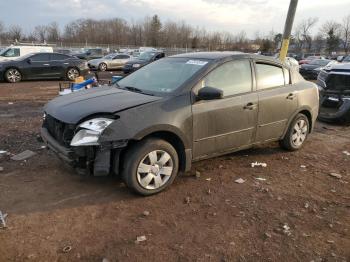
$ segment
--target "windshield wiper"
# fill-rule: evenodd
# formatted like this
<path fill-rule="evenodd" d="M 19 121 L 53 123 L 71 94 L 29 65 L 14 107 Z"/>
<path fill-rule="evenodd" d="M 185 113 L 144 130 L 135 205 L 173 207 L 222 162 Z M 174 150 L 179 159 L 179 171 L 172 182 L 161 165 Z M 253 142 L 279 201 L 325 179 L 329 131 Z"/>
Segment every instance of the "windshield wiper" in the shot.
<path fill-rule="evenodd" d="M 145 92 L 142 90 L 138 88 L 130 86 L 124 86 L 126 87 L 122 87 L 122 89 L 125 89 L 130 91 L 139 93 L 148 95 L 153 96 L 155 95 Z"/>

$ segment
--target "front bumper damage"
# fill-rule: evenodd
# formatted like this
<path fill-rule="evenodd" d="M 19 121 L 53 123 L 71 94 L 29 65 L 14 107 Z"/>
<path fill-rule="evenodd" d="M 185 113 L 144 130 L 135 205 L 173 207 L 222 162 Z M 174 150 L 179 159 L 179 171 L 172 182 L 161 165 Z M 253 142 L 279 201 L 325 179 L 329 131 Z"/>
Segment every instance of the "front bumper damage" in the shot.
<path fill-rule="evenodd" d="M 41 129 L 41 136 L 48 149 L 54 153 L 62 160 L 67 163 L 72 167 L 76 169 L 80 173 L 88 175 L 101 176 L 105 176 L 111 174 L 119 174 L 119 163 L 120 154 L 123 148 L 127 147 L 127 141 L 114 142 L 109 143 L 105 143 L 98 146 L 91 146 L 69 147 L 61 145 L 56 139 L 52 136 L 47 128 L 43 126 Z"/>

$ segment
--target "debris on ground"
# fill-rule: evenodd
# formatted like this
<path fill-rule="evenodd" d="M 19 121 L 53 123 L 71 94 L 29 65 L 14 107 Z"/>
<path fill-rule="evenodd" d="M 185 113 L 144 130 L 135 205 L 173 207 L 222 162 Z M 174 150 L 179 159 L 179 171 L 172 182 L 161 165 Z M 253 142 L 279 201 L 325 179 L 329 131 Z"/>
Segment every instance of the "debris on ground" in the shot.
<path fill-rule="evenodd" d="M 288 224 L 284 224 L 283 227 L 283 233 L 289 236 L 291 235 L 291 233 L 290 228 Z"/>
<path fill-rule="evenodd" d="M 253 162 L 255 163 L 251 163 L 251 167 L 261 166 L 262 167 L 267 167 L 267 164 L 262 162 Z"/>
<path fill-rule="evenodd" d="M 0 154 L 6 154 L 7 152 L 8 151 L 2 150 L 0 150 Z"/>
<path fill-rule="evenodd" d="M 329 173 L 329 176 L 331 176 L 335 178 L 340 179 L 342 178 L 342 175 L 337 173 L 331 172 L 333 173 Z"/>
<path fill-rule="evenodd" d="M 304 205 L 304 207 L 306 210 L 309 206 L 309 203 L 307 201 Z"/>
<path fill-rule="evenodd" d="M 211 178 L 206 178 L 206 181 L 211 181 Z"/>
<path fill-rule="evenodd" d="M 342 153 L 348 156 L 350 156 L 350 152 L 348 151 L 342 151 Z"/>
<path fill-rule="evenodd" d="M 135 242 L 138 243 L 148 240 L 147 239 L 145 235 L 141 235 L 143 236 L 138 236 Z"/>
<path fill-rule="evenodd" d="M 195 173 L 196 178 L 200 178 L 201 174 L 200 172 L 196 170 Z"/>
<path fill-rule="evenodd" d="M 238 179 L 237 179 L 233 182 L 240 184 L 244 183 L 245 182 L 246 182 L 244 179 L 240 178 Z"/>
<path fill-rule="evenodd" d="M 12 160 L 19 161 L 25 160 L 35 155 L 36 155 L 36 153 L 30 150 L 26 150 L 18 154 L 11 157 Z"/>
<path fill-rule="evenodd" d="M 255 177 L 256 180 L 262 181 L 266 181 L 266 178 L 259 177 Z"/>
<path fill-rule="evenodd" d="M 189 204 L 190 202 L 190 197 L 186 197 L 184 200 L 185 205 L 186 204 Z"/>
<path fill-rule="evenodd" d="M 150 212 L 148 211 L 144 211 L 143 214 L 143 216 L 149 216 L 150 214 Z"/>
<path fill-rule="evenodd" d="M 271 238 L 273 236 L 269 233 L 267 232 L 264 234 L 265 238 Z"/>
<path fill-rule="evenodd" d="M 72 246 L 65 246 L 62 250 L 62 252 L 67 253 L 71 251 L 72 250 Z"/>
<path fill-rule="evenodd" d="M 13 105 L 15 103 L 11 102 L 8 102 L 8 105 Z"/>
<path fill-rule="evenodd" d="M 7 216 L 7 215 L 6 213 L 2 213 L 2 211 L 0 211 L 0 228 L 6 228 L 7 226 L 6 227 L 6 222 L 5 220 Z"/>
<path fill-rule="evenodd" d="M 300 165 L 300 168 L 306 168 L 306 166 L 304 165 Z"/>

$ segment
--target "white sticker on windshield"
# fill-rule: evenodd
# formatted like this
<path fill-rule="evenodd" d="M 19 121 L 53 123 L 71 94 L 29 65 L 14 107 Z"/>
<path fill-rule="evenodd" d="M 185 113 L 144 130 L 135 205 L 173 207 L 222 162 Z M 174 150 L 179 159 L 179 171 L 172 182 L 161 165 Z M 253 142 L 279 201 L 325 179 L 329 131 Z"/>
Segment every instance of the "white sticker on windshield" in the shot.
<path fill-rule="evenodd" d="M 190 60 L 185 63 L 188 64 L 202 66 L 206 65 L 208 63 L 207 61 L 195 60 Z"/>

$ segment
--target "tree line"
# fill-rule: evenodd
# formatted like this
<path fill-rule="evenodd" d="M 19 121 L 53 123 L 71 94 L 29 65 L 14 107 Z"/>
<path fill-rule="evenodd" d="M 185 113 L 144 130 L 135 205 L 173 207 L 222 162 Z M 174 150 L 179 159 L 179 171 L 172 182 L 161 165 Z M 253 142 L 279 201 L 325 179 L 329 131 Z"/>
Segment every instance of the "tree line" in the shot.
<path fill-rule="evenodd" d="M 281 44 L 282 33 L 271 31 L 263 36 L 258 30 L 253 37 L 249 39 L 244 31 L 235 34 L 219 31 L 209 31 L 204 28 L 196 27 L 190 25 L 184 21 L 176 22 L 169 20 L 162 22 L 157 14 L 138 21 L 129 21 L 119 18 L 103 19 L 99 20 L 93 19 L 79 19 L 66 24 L 62 30 L 56 21 L 49 24 L 35 26 L 28 34 L 18 25 L 11 25 L 7 27 L 0 20 L 0 40 L 3 45 L 11 43 L 15 40 L 22 41 L 56 43 L 86 43 L 98 45 L 141 46 L 148 46 L 170 48 L 184 48 L 214 50 L 228 50 L 251 51 L 276 52 Z M 320 24 L 318 18 L 311 17 L 303 20 L 295 25 L 291 41 L 291 49 L 297 52 L 325 52 L 342 51 L 348 54 L 350 43 L 350 14 L 339 21 L 331 20 Z"/>

